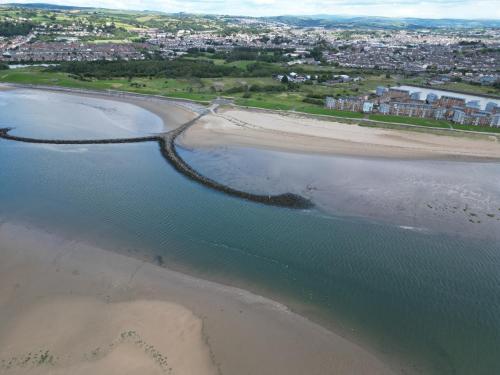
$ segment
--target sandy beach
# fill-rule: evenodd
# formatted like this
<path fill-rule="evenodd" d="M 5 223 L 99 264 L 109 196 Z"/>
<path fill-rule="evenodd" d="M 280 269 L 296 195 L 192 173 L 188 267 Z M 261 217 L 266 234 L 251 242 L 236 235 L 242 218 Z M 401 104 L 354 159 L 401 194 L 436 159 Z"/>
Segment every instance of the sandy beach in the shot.
<path fill-rule="evenodd" d="M 179 138 L 180 144 L 192 148 L 201 147 L 240 146 L 297 152 L 357 156 L 401 158 L 472 159 L 500 159 L 500 147 L 497 137 L 461 135 L 439 135 L 428 133 L 367 127 L 330 121 L 292 114 L 287 115 L 269 112 L 236 108 L 226 108 L 202 118 Z"/>
<path fill-rule="evenodd" d="M 327 374 L 391 374 L 391 370 L 368 351 L 289 311 L 282 305 L 242 290 L 192 278 L 143 261 L 76 242 L 26 226 L 5 222 L 0 227 L 0 373 L 11 374 L 138 374 Z"/>

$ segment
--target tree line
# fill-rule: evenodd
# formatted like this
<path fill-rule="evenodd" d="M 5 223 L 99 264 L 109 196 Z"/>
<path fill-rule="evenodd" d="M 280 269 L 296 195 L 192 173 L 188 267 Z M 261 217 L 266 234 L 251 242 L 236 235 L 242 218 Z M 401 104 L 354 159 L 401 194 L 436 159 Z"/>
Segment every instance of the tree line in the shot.
<path fill-rule="evenodd" d="M 296 49 L 290 48 L 291 49 L 275 48 L 266 49 L 251 47 L 236 47 L 227 51 L 216 51 L 213 47 L 203 48 L 198 48 L 194 47 L 187 50 L 191 56 L 199 56 L 209 52 L 211 58 L 218 59 L 222 59 L 227 62 L 242 61 L 255 61 L 271 63 L 285 62 L 291 60 L 285 55 L 294 51 Z"/>
<path fill-rule="evenodd" d="M 245 68 L 233 66 L 216 64 L 212 61 L 208 60 L 177 59 L 175 60 L 157 60 L 125 61 L 121 60 L 115 61 L 85 61 L 65 62 L 53 67 L 49 67 L 48 70 L 64 72 L 84 78 L 90 78 L 105 79 L 115 77 L 147 77 L 188 78 L 192 77 L 199 78 L 234 77 L 252 77 L 269 76 L 273 74 L 275 68 L 266 64 L 258 63 L 250 64 Z"/>
<path fill-rule="evenodd" d="M 26 35 L 30 33 L 34 26 L 32 23 L 26 22 L 21 23 L 5 22 L 0 22 L 0 36 L 6 37 L 10 37 L 18 35 Z"/>

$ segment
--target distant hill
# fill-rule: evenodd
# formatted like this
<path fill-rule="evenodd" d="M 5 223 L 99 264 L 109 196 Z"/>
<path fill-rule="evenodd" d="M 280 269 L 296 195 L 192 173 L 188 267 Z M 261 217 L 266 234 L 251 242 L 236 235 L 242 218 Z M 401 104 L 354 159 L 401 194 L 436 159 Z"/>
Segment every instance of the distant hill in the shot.
<path fill-rule="evenodd" d="M 14 7 L 32 9 L 57 10 L 78 10 L 93 9 L 89 7 L 81 7 L 61 5 L 45 3 L 7 3 L 5 4 L 0 4 L 0 6 L 9 7 Z"/>
<path fill-rule="evenodd" d="M 309 15 L 305 16 L 287 15 L 271 17 L 262 17 L 257 18 L 264 21 L 279 22 L 292 26 L 305 27 L 315 27 L 357 29 L 361 28 L 374 29 L 419 29 L 428 28 L 432 29 L 443 28 L 500 28 L 500 20 L 476 20 L 454 19 L 431 19 L 409 18 L 398 18 L 359 16 L 344 16 L 320 14 L 318 15 Z M 97 9 L 90 7 L 81 7 L 61 5 L 46 3 L 27 3 L 23 4 L 11 3 L 0 4 L 0 7 L 14 7 L 32 9 L 55 10 L 82 10 Z M 177 16 L 182 15 L 189 18 L 189 14 L 181 13 L 176 13 Z M 140 11 L 126 11 L 129 13 L 144 13 Z M 159 13 L 167 14 L 162 12 L 154 12 Z"/>
<path fill-rule="evenodd" d="M 284 23 L 292 26 L 309 27 L 322 27 L 331 28 L 335 27 L 348 28 L 357 28 L 364 27 L 368 28 L 395 29 L 411 29 L 434 28 L 468 28 L 487 27 L 500 28 L 500 20 L 474 20 L 452 19 L 430 19 L 408 18 L 369 17 L 344 16 L 326 15 L 294 16 L 288 16 L 266 17 L 267 20 Z"/>

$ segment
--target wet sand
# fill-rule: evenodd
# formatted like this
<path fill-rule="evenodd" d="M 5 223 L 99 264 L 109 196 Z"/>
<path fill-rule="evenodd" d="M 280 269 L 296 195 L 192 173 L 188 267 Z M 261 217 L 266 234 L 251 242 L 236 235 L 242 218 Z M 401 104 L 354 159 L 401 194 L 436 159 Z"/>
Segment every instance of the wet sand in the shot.
<path fill-rule="evenodd" d="M 0 373 L 11 374 L 115 373 L 126 374 L 320 374 L 389 374 L 393 372 L 370 352 L 287 310 L 283 305 L 245 291 L 197 279 L 136 259 L 76 242 L 26 226 L 5 222 L 0 227 Z"/>
<path fill-rule="evenodd" d="M 176 100 L 165 98 L 164 99 L 152 96 L 102 92 L 87 90 L 42 86 L 26 86 L 20 85 L 16 86 L 0 83 L 0 90 L 5 91 L 15 90 L 18 88 L 22 90 L 37 90 L 48 91 L 65 95 L 74 95 L 99 99 L 116 101 L 135 105 L 151 112 L 161 118 L 164 124 L 164 130 L 167 131 L 171 130 L 194 119 L 197 115 L 196 111 L 200 111 L 205 108 L 199 104 L 181 100 Z"/>
<path fill-rule="evenodd" d="M 227 108 L 202 118 L 178 139 L 183 146 L 192 148 L 203 147 L 238 146 L 297 152 L 341 155 L 417 159 L 415 158 L 466 160 L 500 159 L 500 146 L 497 137 L 484 135 L 440 135 L 429 133 L 367 127 L 312 118 L 305 116 L 291 114 L 287 115 L 261 111 L 235 108 Z"/>
<path fill-rule="evenodd" d="M 177 127 L 190 121 L 197 117 L 195 110 L 201 110 L 203 107 L 197 104 L 180 101 L 176 101 L 167 99 L 162 99 L 144 96 L 144 97 L 125 95 L 115 95 L 101 94 L 94 92 L 83 94 L 76 92 L 74 93 L 68 93 L 83 96 L 88 96 L 92 98 L 99 98 L 117 101 L 135 105 L 140 107 L 153 113 L 161 118 L 164 124 L 164 130 L 167 131 L 177 128 Z"/>
<path fill-rule="evenodd" d="M 205 176 L 237 189 L 259 194 L 275 194 L 290 192 L 309 199 L 318 210 L 335 216 L 356 217 L 382 222 L 422 233 L 445 233 L 456 236 L 500 241 L 499 225 L 500 195 L 500 163 L 435 160 L 417 160 L 312 154 L 299 154 L 291 152 L 249 148 L 224 146 L 204 149 L 184 149 L 181 154 L 188 164 Z"/>

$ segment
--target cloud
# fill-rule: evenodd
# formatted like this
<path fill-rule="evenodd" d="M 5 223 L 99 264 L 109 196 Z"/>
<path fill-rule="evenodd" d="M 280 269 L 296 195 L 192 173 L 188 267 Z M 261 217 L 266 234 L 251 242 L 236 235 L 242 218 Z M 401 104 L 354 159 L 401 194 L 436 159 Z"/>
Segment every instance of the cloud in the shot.
<path fill-rule="evenodd" d="M 255 16 L 296 15 L 326 14 L 372 16 L 433 18 L 500 19 L 500 8 L 497 0 L 394 0 L 390 1 L 384 0 L 303 0 L 299 1 L 281 0 L 54 0 L 54 3 L 69 5 L 141 10 L 157 10 L 167 12 L 180 12 L 225 14 Z M 0 3 L 15 2 L 13 3 L 33 2 L 33 0 L 0 0 Z"/>

